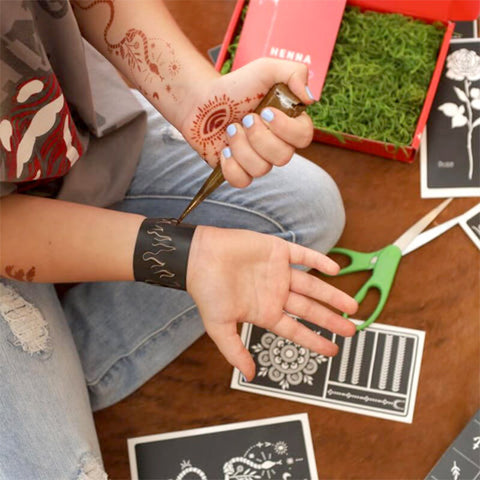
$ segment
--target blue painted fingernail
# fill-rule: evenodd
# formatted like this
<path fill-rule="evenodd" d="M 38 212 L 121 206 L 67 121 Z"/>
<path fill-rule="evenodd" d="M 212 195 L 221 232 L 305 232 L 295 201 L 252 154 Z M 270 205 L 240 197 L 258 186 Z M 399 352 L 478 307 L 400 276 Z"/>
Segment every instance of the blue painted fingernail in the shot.
<path fill-rule="evenodd" d="M 223 153 L 224 158 L 230 158 L 232 154 L 231 151 L 232 150 L 228 147 L 227 147 L 222 150 L 222 155 Z"/>
<path fill-rule="evenodd" d="M 307 94 L 311 100 L 315 100 L 315 98 L 312 93 L 308 86 L 306 86 L 305 89 Z"/>
<path fill-rule="evenodd" d="M 273 120 L 274 116 L 274 114 L 272 110 L 268 108 L 267 108 L 263 110 L 262 109 L 261 116 L 265 121 L 270 122 Z"/>
<path fill-rule="evenodd" d="M 236 126 L 234 124 L 230 124 L 227 128 L 226 131 L 229 137 L 233 137 L 236 134 L 237 130 Z"/>
<path fill-rule="evenodd" d="M 246 128 L 250 128 L 253 125 L 254 121 L 253 115 L 249 114 L 242 119 L 242 123 Z"/>

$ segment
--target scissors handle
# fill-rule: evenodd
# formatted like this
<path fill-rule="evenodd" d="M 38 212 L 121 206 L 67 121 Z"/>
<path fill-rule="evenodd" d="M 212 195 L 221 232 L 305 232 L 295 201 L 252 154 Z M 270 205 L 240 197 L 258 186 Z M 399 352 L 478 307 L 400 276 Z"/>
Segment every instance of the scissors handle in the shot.
<path fill-rule="evenodd" d="M 348 256 L 352 259 L 352 263 L 347 267 L 339 272 L 339 275 L 354 272 L 373 269 L 372 275 L 356 294 L 354 298 L 359 304 L 364 300 L 369 290 L 373 288 L 378 289 L 380 296 L 379 301 L 374 311 L 367 320 L 356 326 L 357 330 L 363 330 L 376 320 L 382 311 L 385 305 L 389 295 L 402 254 L 401 250 L 396 245 L 389 245 L 381 250 L 371 253 L 365 253 L 352 251 L 347 249 L 337 248 L 332 249 L 331 252 L 336 253 L 340 253 Z M 344 314 L 344 318 L 348 318 L 348 314 Z"/>
<path fill-rule="evenodd" d="M 350 264 L 343 268 L 338 272 L 337 276 L 345 275 L 351 273 L 363 271 L 372 270 L 375 266 L 377 259 L 384 249 L 374 252 L 366 253 L 344 248 L 338 247 L 330 249 L 329 253 L 342 254 L 350 259 Z"/>

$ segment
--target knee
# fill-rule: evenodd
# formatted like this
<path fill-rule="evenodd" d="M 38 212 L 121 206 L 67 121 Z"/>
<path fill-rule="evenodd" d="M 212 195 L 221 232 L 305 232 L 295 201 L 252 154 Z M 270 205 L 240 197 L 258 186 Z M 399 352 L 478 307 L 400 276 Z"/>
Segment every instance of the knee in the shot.
<path fill-rule="evenodd" d="M 322 188 L 318 195 L 319 200 L 313 213 L 317 216 L 313 224 L 317 226 L 317 235 L 314 240 L 316 243 L 315 249 L 326 252 L 336 245 L 344 230 L 346 218 L 344 206 L 340 191 L 333 178 L 322 169 L 316 166 L 319 171 L 318 175 L 321 179 Z"/>
<path fill-rule="evenodd" d="M 53 347 L 48 324 L 40 308 L 27 300 L 14 285 L 15 284 L 28 293 L 29 288 L 40 293 L 32 296 L 40 297 L 43 285 L 37 288 L 37 284 L 32 284 L 9 281 L 4 281 L 0 283 L 0 323 L 7 326 L 7 339 L 10 344 L 29 355 L 40 360 L 47 360 L 52 355 Z"/>
<path fill-rule="evenodd" d="M 294 196 L 295 200 L 295 217 L 298 222 L 295 227 L 295 242 L 322 252 L 327 252 L 336 244 L 342 233 L 345 225 L 345 211 L 340 191 L 332 177 L 325 171 L 317 165 L 299 156 L 298 162 L 301 166 L 301 170 L 296 172 L 297 185 Z"/>

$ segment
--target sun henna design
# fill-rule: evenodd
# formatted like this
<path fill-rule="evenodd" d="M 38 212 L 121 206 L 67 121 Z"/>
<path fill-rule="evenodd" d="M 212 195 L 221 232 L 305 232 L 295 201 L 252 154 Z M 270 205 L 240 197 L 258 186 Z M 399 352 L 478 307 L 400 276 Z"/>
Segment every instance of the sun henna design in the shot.
<path fill-rule="evenodd" d="M 180 66 L 178 62 L 175 60 L 169 63 L 168 70 L 171 76 L 174 77 L 178 74 L 180 70 Z"/>
<path fill-rule="evenodd" d="M 25 281 L 30 282 L 34 279 L 36 272 L 35 266 L 32 266 L 25 274 L 24 270 L 20 268 L 21 269 L 14 270 L 14 265 L 9 265 L 5 267 L 6 274 L 10 277 L 15 279 L 19 281 Z"/>
<path fill-rule="evenodd" d="M 231 123 L 239 121 L 248 110 L 241 106 L 250 103 L 254 100 L 260 100 L 265 94 L 258 94 L 253 98 L 247 97 L 240 101 L 235 101 L 224 94 L 220 97 L 216 96 L 204 105 L 198 108 L 196 116 L 191 129 L 191 135 L 192 141 L 200 147 L 199 153 L 204 157 L 213 150 L 213 154 L 219 158 L 220 151 L 226 144 L 224 137 L 226 127 Z"/>
<path fill-rule="evenodd" d="M 152 82 L 155 78 L 163 82 L 167 73 L 171 79 L 176 76 L 181 70 L 181 66 L 174 56 L 174 51 L 170 43 L 156 37 L 149 38 L 141 29 L 130 28 L 119 42 L 113 43 L 109 41 L 109 32 L 114 20 L 115 12 L 115 5 L 114 0 L 95 0 L 86 5 L 74 0 L 73 5 L 83 10 L 88 10 L 100 4 L 105 4 L 110 8 L 110 13 L 108 21 L 104 29 L 103 37 L 109 51 L 127 61 L 128 66 L 133 74 L 138 73 L 143 74 L 143 81 Z M 173 59 L 167 60 L 162 59 L 166 51 L 157 51 L 158 43 L 163 43 L 168 54 Z M 169 92 L 171 96 L 175 98 L 172 92 Z M 160 70 L 163 65 L 162 73 Z"/>

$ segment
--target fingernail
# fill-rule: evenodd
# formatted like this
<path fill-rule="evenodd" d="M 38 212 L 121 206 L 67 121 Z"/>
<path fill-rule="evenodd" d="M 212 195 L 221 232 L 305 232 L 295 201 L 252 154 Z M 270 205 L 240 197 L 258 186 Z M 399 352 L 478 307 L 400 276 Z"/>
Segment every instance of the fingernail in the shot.
<path fill-rule="evenodd" d="M 250 128 L 253 125 L 254 121 L 253 115 L 249 114 L 242 119 L 242 123 L 246 128 Z"/>
<path fill-rule="evenodd" d="M 232 154 L 231 151 L 232 150 L 228 147 L 227 147 L 222 150 L 222 155 L 223 153 L 224 158 L 230 158 Z"/>
<path fill-rule="evenodd" d="M 311 100 L 315 100 L 315 98 L 312 93 L 308 86 L 305 86 L 305 89 L 307 94 Z"/>
<path fill-rule="evenodd" d="M 274 116 L 274 114 L 272 110 L 268 108 L 266 108 L 261 112 L 261 116 L 265 121 L 270 122 L 273 120 Z"/>
<path fill-rule="evenodd" d="M 236 134 L 237 130 L 236 126 L 234 124 L 230 124 L 227 128 L 226 131 L 229 137 L 233 137 Z"/>

